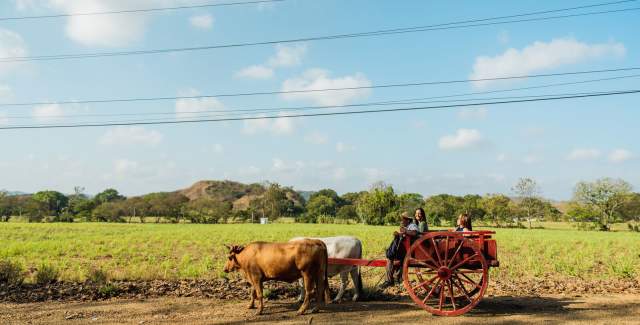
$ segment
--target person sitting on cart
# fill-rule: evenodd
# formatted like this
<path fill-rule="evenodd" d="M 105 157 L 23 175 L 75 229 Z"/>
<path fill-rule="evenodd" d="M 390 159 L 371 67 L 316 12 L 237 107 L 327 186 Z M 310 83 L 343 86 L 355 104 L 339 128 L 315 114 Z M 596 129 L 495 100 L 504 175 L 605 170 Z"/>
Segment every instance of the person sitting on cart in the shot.
<path fill-rule="evenodd" d="M 458 232 L 463 232 L 472 231 L 472 226 L 471 217 L 470 215 L 466 213 L 461 213 L 457 219 L 455 231 Z"/>
<path fill-rule="evenodd" d="M 386 251 L 387 260 L 386 273 L 386 280 L 380 287 L 385 288 L 394 285 L 394 273 L 398 273 L 397 277 L 401 278 L 402 267 L 394 267 L 394 261 L 402 261 L 406 254 L 405 248 L 403 244 L 403 239 L 408 236 L 413 237 L 418 235 L 419 233 L 418 225 L 412 222 L 412 218 L 405 211 L 401 216 L 401 223 L 399 231 L 394 231 L 394 238 L 390 245 Z"/>
<path fill-rule="evenodd" d="M 414 217 L 414 222 L 418 227 L 418 231 L 420 234 L 425 233 L 428 231 L 428 226 L 425 212 L 423 208 L 418 208 L 415 210 Z"/>

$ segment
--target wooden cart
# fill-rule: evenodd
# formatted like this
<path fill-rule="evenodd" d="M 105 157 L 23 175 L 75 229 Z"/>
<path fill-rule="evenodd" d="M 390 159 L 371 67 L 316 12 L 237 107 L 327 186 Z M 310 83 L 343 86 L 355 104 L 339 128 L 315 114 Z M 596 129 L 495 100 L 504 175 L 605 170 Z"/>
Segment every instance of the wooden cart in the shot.
<path fill-rule="evenodd" d="M 454 232 L 447 231 L 427 232 L 418 238 L 404 237 L 403 243 L 406 254 L 404 260 L 396 263 L 402 267 L 403 284 L 409 295 L 418 306 L 435 315 L 448 316 L 455 316 L 463 314 L 474 308 L 482 298 L 487 288 L 489 277 L 488 271 L 490 267 L 498 267 L 496 240 L 492 238 L 493 231 Z M 354 265 L 358 266 L 383 267 L 387 266 L 387 260 L 374 260 L 339 258 L 329 258 L 329 264 Z"/>

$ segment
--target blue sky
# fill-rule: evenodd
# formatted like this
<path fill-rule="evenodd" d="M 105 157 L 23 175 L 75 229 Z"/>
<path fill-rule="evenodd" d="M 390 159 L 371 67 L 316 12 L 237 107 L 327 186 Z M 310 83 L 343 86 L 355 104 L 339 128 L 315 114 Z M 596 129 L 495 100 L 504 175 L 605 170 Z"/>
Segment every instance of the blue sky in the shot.
<path fill-rule="evenodd" d="M 90 194 L 111 186 L 128 195 L 179 189 L 201 179 L 230 179 L 244 182 L 275 181 L 304 191 L 330 187 L 342 192 L 366 189 L 371 183 L 382 180 L 394 185 L 398 191 L 425 194 L 507 193 L 519 177 L 536 178 L 546 198 L 569 199 L 576 181 L 618 176 L 640 187 L 640 162 L 638 94 L 575 100 L 366 115 L 180 125 L 30 130 L 0 130 L 0 188 L 30 192 L 47 188 L 66 192 L 83 185 Z M 191 95 L 362 86 L 395 83 L 521 75 L 640 66 L 640 11 L 556 20 L 362 38 L 138 56 L 0 64 L 0 103 Z M 483 1 L 379 1 L 295 0 L 274 4 L 194 9 L 145 14 L 127 14 L 0 22 L 0 57 L 167 48 L 293 38 L 422 25 L 584 5 L 584 1 Z M 150 102 L 0 107 L 0 126 L 142 118 L 138 117 L 76 117 L 80 114 L 169 113 L 162 118 L 184 119 L 190 112 L 295 106 L 348 104 L 496 90 L 628 75 L 635 72 L 614 73 L 508 81 L 334 92 Z M 209 1 L 151 0 L 15 0 L 0 3 L 0 17 L 118 10 L 204 3 Z M 475 97 L 512 96 L 635 89 L 640 78 L 626 79 L 489 95 Z M 632 7 L 632 3 L 603 9 Z"/>

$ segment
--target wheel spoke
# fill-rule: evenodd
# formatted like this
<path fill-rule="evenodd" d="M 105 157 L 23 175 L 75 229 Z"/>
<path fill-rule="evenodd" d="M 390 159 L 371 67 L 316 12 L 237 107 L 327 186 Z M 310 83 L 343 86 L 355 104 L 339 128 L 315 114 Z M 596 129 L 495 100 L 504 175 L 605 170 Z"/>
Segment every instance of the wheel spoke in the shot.
<path fill-rule="evenodd" d="M 475 270 L 467 269 L 465 270 L 458 270 L 457 272 L 462 274 L 479 273 L 483 273 L 485 272 L 481 269 Z"/>
<path fill-rule="evenodd" d="M 414 287 L 411 289 L 415 291 L 416 289 L 422 287 L 423 289 L 425 285 L 429 285 L 430 284 L 435 280 L 439 278 L 437 275 L 432 278 L 419 284 Z"/>
<path fill-rule="evenodd" d="M 446 236 L 445 251 L 445 255 L 443 265 L 448 265 L 447 261 L 448 261 L 449 242 L 449 236 Z"/>
<path fill-rule="evenodd" d="M 422 252 L 424 254 L 431 260 L 436 264 L 431 266 L 432 268 L 437 270 L 439 267 L 435 266 L 438 265 L 437 261 L 435 261 L 431 255 L 421 246 L 423 245 L 417 245 L 417 246 Z"/>
<path fill-rule="evenodd" d="M 444 292 L 444 281 L 442 281 L 440 287 L 439 304 L 439 310 L 443 310 L 442 309 L 444 302 L 444 297 L 445 299 Z"/>
<path fill-rule="evenodd" d="M 443 266 L 442 260 L 440 255 L 439 252 L 439 248 L 435 241 L 433 237 L 430 239 L 433 245 L 434 251 L 435 249 L 436 256 L 438 260 L 437 266 Z"/>
<path fill-rule="evenodd" d="M 481 286 L 477 283 L 468 277 L 464 274 L 460 274 L 466 279 L 459 278 L 457 275 L 453 275 L 455 276 L 460 280 L 464 282 L 468 283 L 474 286 L 479 289 L 481 289 Z"/>
<path fill-rule="evenodd" d="M 452 263 L 454 262 L 455 258 L 459 253 L 465 241 L 461 240 L 459 245 L 458 246 L 456 250 L 452 256 L 451 259 L 447 265 L 447 267 L 449 267 L 450 268 Z"/>
<path fill-rule="evenodd" d="M 427 295 L 422 301 L 423 304 L 429 299 L 434 292 L 435 290 L 438 286 L 441 281 L 441 279 L 438 279 L 434 285 L 428 293 Z"/>
<path fill-rule="evenodd" d="M 413 264 L 417 264 L 427 267 L 434 269 L 434 265 L 424 262 L 426 261 L 421 261 L 414 258 L 411 258 L 409 262 L 409 265 Z"/>
<path fill-rule="evenodd" d="M 477 253 L 475 253 L 464 259 L 460 262 L 451 268 L 452 271 L 457 269 L 459 267 L 463 265 L 467 262 L 476 257 L 479 256 Z"/>
<path fill-rule="evenodd" d="M 450 296 L 452 307 L 453 305 L 453 310 L 456 310 L 455 298 L 453 292 L 452 284 L 450 283 L 453 281 L 449 280 L 447 282 Z"/>
<path fill-rule="evenodd" d="M 472 300 L 469 296 L 469 295 L 468 291 L 464 288 L 464 286 L 461 282 L 459 278 L 456 277 L 459 283 L 457 283 L 454 281 L 451 282 L 459 289 L 459 290 L 463 292 L 464 296 L 470 301 L 468 302 L 472 302 Z"/>

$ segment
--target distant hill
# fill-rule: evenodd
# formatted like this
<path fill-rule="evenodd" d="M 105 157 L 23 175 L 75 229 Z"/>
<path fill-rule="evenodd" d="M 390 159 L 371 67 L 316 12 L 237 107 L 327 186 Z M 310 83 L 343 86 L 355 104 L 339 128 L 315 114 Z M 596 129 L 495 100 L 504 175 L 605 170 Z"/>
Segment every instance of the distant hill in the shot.
<path fill-rule="evenodd" d="M 255 183 L 251 184 L 245 184 L 238 182 L 226 180 L 222 181 L 214 180 L 203 180 L 195 183 L 191 186 L 185 189 L 179 190 L 178 193 L 182 194 L 191 200 L 196 200 L 204 197 L 224 202 L 232 202 L 234 210 L 246 210 L 250 205 L 253 200 L 260 198 L 264 195 L 266 189 L 264 185 Z M 293 201 L 297 204 L 302 205 L 302 200 L 304 200 L 300 194 L 290 189 L 286 194 L 288 199 Z"/>
<path fill-rule="evenodd" d="M 29 193 L 18 191 L 14 191 L 0 190 L 0 192 L 4 192 L 9 196 L 15 196 L 28 195 Z"/>

